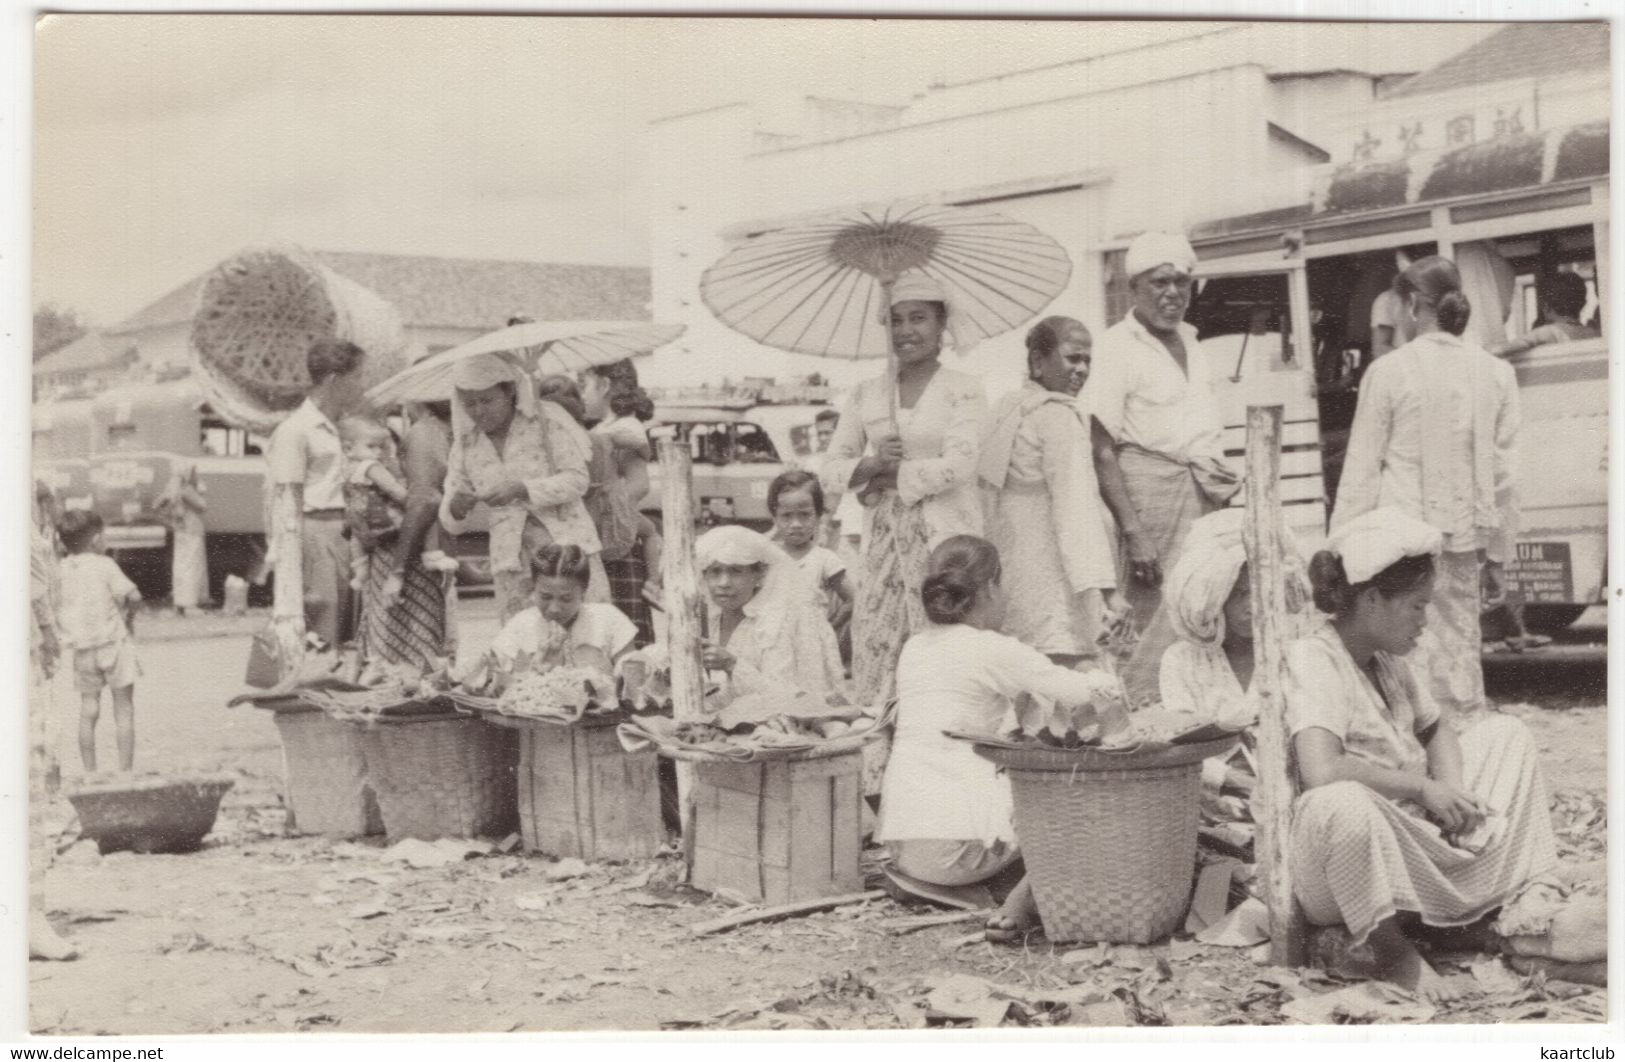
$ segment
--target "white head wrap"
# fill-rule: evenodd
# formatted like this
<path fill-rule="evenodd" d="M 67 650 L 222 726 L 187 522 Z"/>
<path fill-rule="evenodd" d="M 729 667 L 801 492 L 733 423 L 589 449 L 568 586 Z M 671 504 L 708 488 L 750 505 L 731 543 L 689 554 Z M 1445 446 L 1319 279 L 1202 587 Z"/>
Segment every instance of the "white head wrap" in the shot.
<path fill-rule="evenodd" d="M 695 548 L 698 569 L 702 572 L 715 565 L 736 566 L 764 565 L 770 567 L 787 556 L 764 535 L 739 525 L 724 525 L 707 530 L 696 539 Z"/>
<path fill-rule="evenodd" d="M 1327 549 L 1340 557 L 1350 586 L 1366 582 L 1390 566 L 1407 557 L 1438 554 L 1442 547 L 1442 533 L 1397 507 L 1383 507 L 1366 512 L 1335 529 L 1328 540 Z"/>
<path fill-rule="evenodd" d="M 1125 273 L 1131 279 L 1165 264 L 1170 264 L 1180 271 L 1187 274 L 1194 272 L 1197 262 L 1195 252 L 1186 238 L 1181 235 L 1158 232 L 1148 232 L 1140 235 L 1129 245 L 1125 260 Z"/>
<path fill-rule="evenodd" d="M 1248 559 L 1244 538 L 1245 511 L 1240 508 L 1225 508 L 1202 517 L 1192 523 L 1178 559 L 1164 582 L 1163 595 L 1169 621 L 1177 637 L 1200 644 L 1216 645 L 1225 638 L 1224 607 Z M 1283 575 L 1298 589 L 1298 600 L 1308 600 L 1309 590 L 1304 566 L 1294 537 L 1283 527 L 1280 534 L 1284 552 Z"/>
<path fill-rule="evenodd" d="M 498 354 L 480 354 L 458 360 L 453 372 L 453 385 L 457 391 L 481 391 L 509 381 L 515 385 L 517 414 L 534 417 L 536 413 L 536 401 L 533 384 L 528 375 L 514 363 Z M 461 438 L 473 429 L 474 425 L 467 413 L 460 394 L 453 396 L 452 406 L 454 437 Z"/>
<path fill-rule="evenodd" d="M 918 270 L 911 270 L 900 275 L 892 289 L 890 304 L 883 315 L 883 323 L 890 327 L 889 309 L 903 302 L 913 301 L 940 302 L 945 308 L 946 317 L 945 328 L 956 354 L 963 356 L 974 346 L 975 340 L 967 333 L 962 316 L 956 310 L 955 304 L 948 290 L 941 282 Z"/>

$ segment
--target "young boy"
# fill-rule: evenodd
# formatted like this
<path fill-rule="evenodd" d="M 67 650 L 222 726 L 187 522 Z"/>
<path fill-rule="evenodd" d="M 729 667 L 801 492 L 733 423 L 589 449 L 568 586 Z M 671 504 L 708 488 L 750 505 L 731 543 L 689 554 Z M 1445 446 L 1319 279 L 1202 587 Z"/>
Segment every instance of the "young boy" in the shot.
<path fill-rule="evenodd" d="M 75 681 L 82 703 L 79 737 L 80 754 L 87 772 L 96 772 L 96 728 L 101 708 L 101 692 L 104 686 L 112 690 L 120 770 L 132 771 L 134 754 L 133 688 L 140 671 L 135 654 L 132 624 L 141 595 L 119 566 L 104 554 L 103 522 L 95 512 L 77 510 L 66 513 L 59 524 L 59 535 L 69 555 L 61 563 L 61 614 L 62 645 L 74 653 Z"/>

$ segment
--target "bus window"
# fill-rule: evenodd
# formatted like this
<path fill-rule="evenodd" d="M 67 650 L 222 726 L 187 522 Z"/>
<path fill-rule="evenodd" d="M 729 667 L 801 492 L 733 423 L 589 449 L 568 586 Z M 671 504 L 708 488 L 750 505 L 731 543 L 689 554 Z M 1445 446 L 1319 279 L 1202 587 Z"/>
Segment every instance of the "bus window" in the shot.
<path fill-rule="evenodd" d="M 758 425 L 746 423 L 735 424 L 734 443 L 734 459 L 742 463 L 776 463 L 779 459 L 775 448 L 766 431 Z"/>
<path fill-rule="evenodd" d="M 1287 273 L 1274 273 L 1239 276 L 1224 276 L 1200 280 L 1185 320 L 1194 327 L 1215 376 L 1235 380 L 1262 372 L 1278 372 L 1297 367 Z"/>

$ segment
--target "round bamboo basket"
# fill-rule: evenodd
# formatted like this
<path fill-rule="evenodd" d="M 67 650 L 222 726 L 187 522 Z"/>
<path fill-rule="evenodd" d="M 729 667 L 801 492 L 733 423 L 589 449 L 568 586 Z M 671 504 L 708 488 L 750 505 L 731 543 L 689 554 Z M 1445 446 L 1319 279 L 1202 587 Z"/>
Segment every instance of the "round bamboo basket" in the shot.
<path fill-rule="evenodd" d="M 266 433 L 303 401 L 310 388 L 305 356 L 313 342 L 327 337 L 353 341 L 366 352 L 363 376 L 369 388 L 405 368 L 406 339 L 397 310 L 379 295 L 329 269 L 301 250 L 291 248 L 249 249 L 219 265 L 203 284 L 190 336 L 193 359 L 204 384 L 206 401 L 225 419 L 251 431 Z"/>

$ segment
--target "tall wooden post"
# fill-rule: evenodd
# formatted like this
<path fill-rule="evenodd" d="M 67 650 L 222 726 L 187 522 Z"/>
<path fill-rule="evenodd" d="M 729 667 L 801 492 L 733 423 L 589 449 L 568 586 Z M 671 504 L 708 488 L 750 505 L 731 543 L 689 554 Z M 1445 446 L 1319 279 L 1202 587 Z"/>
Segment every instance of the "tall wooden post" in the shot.
<path fill-rule="evenodd" d="M 663 577 L 674 718 L 679 721 L 698 720 L 704 715 L 704 675 L 701 652 L 703 620 L 703 605 L 694 555 L 695 528 L 691 454 L 684 441 L 665 437 L 658 441 L 658 459 L 661 472 L 664 549 Z M 685 843 L 692 835 L 692 765 L 680 762 L 676 764 Z"/>
<path fill-rule="evenodd" d="M 1246 443 L 1245 536 L 1249 565 L 1255 665 L 1251 689 L 1258 706 L 1258 818 L 1255 851 L 1270 917 L 1271 963 L 1290 967 L 1304 964 L 1306 949 L 1305 922 L 1293 895 L 1288 853 L 1293 795 L 1282 683 L 1287 617 L 1279 478 L 1282 423 L 1282 406 L 1248 406 Z"/>
<path fill-rule="evenodd" d="M 302 488 L 287 483 L 273 486 L 272 509 L 272 547 L 275 564 L 273 591 L 273 626 L 282 651 L 283 667 L 282 679 L 289 679 L 301 664 L 305 643 L 305 621 L 302 558 Z"/>

